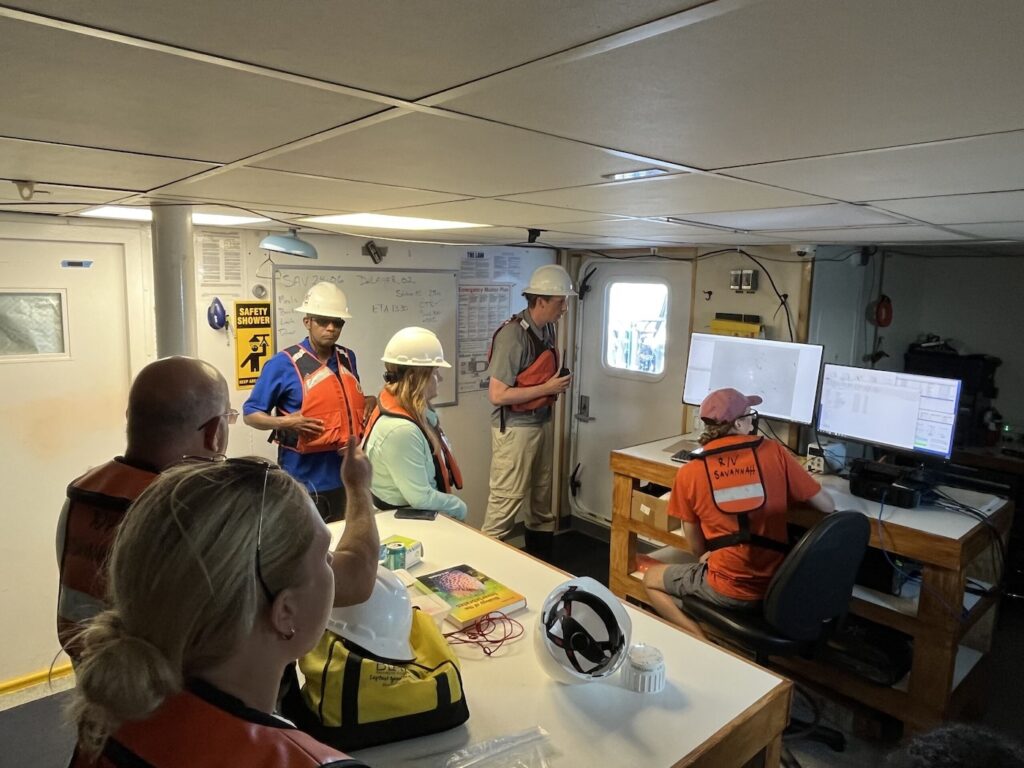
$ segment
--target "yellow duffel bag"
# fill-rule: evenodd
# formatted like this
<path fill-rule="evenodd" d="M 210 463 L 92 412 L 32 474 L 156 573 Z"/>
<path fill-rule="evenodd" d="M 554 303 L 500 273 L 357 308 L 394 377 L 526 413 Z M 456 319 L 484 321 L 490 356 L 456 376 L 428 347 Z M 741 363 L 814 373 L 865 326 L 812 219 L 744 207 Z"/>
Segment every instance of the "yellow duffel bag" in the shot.
<path fill-rule="evenodd" d="M 302 729 L 321 741 L 346 751 L 355 750 L 450 729 L 465 722 L 469 716 L 458 659 L 430 616 L 409 606 L 410 627 L 405 653 L 375 653 L 372 632 L 366 641 L 367 622 L 352 622 L 353 632 L 337 633 L 338 621 L 331 621 L 318 646 L 297 661 L 305 679 L 300 696 L 287 696 L 282 705 L 282 713 Z M 390 611 L 374 611 L 373 596 L 363 610 L 363 616 L 375 616 L 387 623 Z M 362 634 L 359 644 L 351 638 L 356 633 Z M 335 614 L 349 609 L 335 609 Z"/>

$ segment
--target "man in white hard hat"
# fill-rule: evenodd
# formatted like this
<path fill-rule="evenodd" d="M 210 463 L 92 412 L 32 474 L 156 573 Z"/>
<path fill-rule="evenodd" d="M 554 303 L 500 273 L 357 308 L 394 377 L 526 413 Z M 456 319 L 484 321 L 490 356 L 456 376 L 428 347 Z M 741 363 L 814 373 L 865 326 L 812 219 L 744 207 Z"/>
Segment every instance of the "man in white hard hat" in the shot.
<path fill-rule="evenodd" d="M 267 362 L 243 410 L 245 424 L 257 429 L 272 430 L 271 440 L 279 445 L 278 464 L 307 487 L 325 521 L 341 520 L 345 513 L 345 493 L 341 478 L 341 451 L 350 436 L 361 438 L 366 415 L 375 402 L 375 398 L 366 398 L 361 390 L 355 356 L 352 350 L 337 344 L 345 320 L 351 318 L 345 293 L 333 282 L 319 282 L 311 288 L 296 311 L 304 314 L 303 323 L 308 332 L 306 339 L 281 351 Z"/>
<path fill-rule="evenodd" d="M 534 271 L 524 292 L 528 307 L 504 323 L 494 334 L 489 355 L 489 398 L 495 408 L 492 414 L 492 455 L 489 498 L 482 532 L 502 540 L 509 536 L 520 512 L 524 513 L 526 551 L 543 559 L 551 555 L 556 518 L 551 506 L 553 438 L 552 404 L 570 386 L 571 376 L 561 365 L 555 345 L 555 325 L 567 310 L 568 298 L 576 296 L 569 274 L 559 265 L 545 265 Z"/>

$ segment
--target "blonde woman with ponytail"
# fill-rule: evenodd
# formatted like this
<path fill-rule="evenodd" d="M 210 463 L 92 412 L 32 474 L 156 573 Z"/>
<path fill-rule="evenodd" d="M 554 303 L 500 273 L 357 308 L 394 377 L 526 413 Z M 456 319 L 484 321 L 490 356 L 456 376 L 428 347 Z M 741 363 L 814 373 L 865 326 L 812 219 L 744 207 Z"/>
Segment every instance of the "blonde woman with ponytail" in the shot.
<path fill-rule="evenodd" d="M 323 632 L 335 594 L 330 534 L 304 488 L 276 466 L 259 459 L 186 462 L 163 472 L 132 506 L 116 536 L 109 564 L 108 608 L 87 624 L 79 638 L 81 651 L 72 711 L 79 732 L 71 768 L 266 766 L 355 768 L 364 764 L 322 744 L 273 714 L 285 666 L 314 647 Z M 352 489 L 368 485 L 370 467 L 353 439 L 342 471 Z"/>
<path fill-rule="evenodd" d="M 409 327 L 398 331 L 387 344 L 382 360 L 385 364 L 385 384 L 365 430 L 364 447 L 373 468 L 372 490 L 375 504 L 382 509 L 412 508 L 437 511 L 460 520 L 466 519 L 466 503 L 451 491 L 462 488 L 461 474 L 431 403 L 441 379 L 439 369 L 452 367 L 445 360 L 440 342 L 434 333 L 425 328 Z"/>

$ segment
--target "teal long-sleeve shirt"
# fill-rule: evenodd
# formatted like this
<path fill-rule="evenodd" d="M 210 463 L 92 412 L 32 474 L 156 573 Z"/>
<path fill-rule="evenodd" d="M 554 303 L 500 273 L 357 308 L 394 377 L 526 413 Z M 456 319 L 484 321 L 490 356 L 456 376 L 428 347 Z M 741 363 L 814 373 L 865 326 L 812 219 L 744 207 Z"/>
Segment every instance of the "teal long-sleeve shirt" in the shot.
<path fill-rule="evenodd" d="M 436 486 L 433 458 L 429 443 L 416 424 L 406 419 L 382 415 L 374 426 L 366 445 L 366 454 L 373 468 L 372 493 L 383 501 L 400 506 L 408 506 L 419 509 L 432 509 L 459 520 L 465 519 L 468 510 L 465 502 L 457 496 L 439 491 Z M 430 425 L 436 425 L 438 420 L 436 413 L 428 409 L 427 416 Z"/>

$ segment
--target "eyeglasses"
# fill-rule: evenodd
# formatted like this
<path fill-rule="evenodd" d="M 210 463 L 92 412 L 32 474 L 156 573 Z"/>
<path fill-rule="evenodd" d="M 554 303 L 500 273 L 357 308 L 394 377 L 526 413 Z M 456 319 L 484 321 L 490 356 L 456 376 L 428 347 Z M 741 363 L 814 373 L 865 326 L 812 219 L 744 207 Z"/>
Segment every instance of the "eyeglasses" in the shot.
<path fill-rule="evenodd" d="M 759 418 L 759 414 L 756 410 L 752 409 L 738 417 L 738 419 L 748 418 L 757 419 Z"/>
<path fill-rule="evenodd" d="M 237 421 L 239 414 L 237 410 L 231 409 L 226 412 L 212 417 L 204 422 L 198 427 L 197 431 L 203 431 L 212 421 L 221 419 L 222 418 L 226 419 L 229 426 L 234 425 Z"/>
<path fill-rule="evenodd" d="M 277 595 L 270 589 L 262 573 L 261 562 L 262 527 L 268 479 L 271 471 L 280 471 L 280 467 L 269 461 L 242 457 L 236 458 L 228 458 L 221 454 L 217 454 L 211 457 L 190 455 L 181 457 L 183 463 L 195 462 L 222 463 L 247 469 L 264 471 L 263 481 L 258 521 L 255 560 L 255 570 L 257 578 L 268 602 L 272 604 Z"/>
<path fill-rule="evenodd" d="M 338 329 L 342 329 L 345 323 L 345 319 L 330 317 L 311 315 L 311 320 L 319 326 L 326 328 L 332 325 Z"/>

